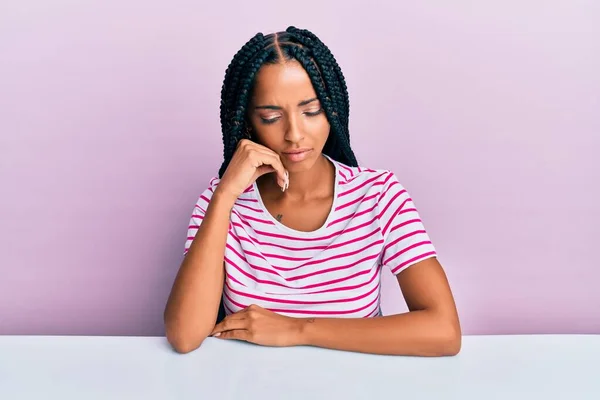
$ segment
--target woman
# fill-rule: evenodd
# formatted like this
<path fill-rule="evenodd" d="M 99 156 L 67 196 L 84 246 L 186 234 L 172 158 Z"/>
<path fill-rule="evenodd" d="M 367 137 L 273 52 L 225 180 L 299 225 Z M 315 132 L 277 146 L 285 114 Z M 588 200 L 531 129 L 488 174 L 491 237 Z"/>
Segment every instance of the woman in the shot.
<path fill-rule="evenodd" d="M 224 148 L 224 160 L 217 178 L 212 179 L 193 210 L 183 261 L 173 286 L 165 311 L 166 336 L 176 351 L 184 353 L 194 350 L 209 336 L 247 341 L 266 346 L 312 345 L 327 348 L 376 354 L 438 356 L 458 354 L 461 344 L 461 331 L 453 297 L 446 277 L 412 200 L 392 172 L 359 167 L 350 145 L 348 127 L 349 105 L 346 84 L 341 70 L 328 48 L 311 32 L 290 27 L 286 31 L 266 36 L 258 33 L 235 55 L 226 72 L 221 95 L 221 120 Z M 380 274 L 383 266 L 390 268 L 396 276 L 410 311 L 401 315 L 380 316 Z"/>

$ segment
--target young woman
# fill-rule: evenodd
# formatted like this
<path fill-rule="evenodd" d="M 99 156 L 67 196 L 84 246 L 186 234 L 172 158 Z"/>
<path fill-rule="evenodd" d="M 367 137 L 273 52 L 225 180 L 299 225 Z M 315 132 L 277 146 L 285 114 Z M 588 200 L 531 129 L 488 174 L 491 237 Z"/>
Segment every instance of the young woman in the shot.
<path fill-rule="evenodd" d="M 257 34 L 238 51 L 226 71 L 221 96 L 221 121 L 225 158 L 218 174 L 197 201 L 190 223 L 184 256 L 165 310 L 166 337 L 177 352 L 185 353 L 198 348 L 207 336 L 247 341 L 266 346 L 312 345 L 327 348 L 377 354 L 439 356 L 458 354 L 461 346 L 461 330 L 453 297 L 444 271 L 411 198 L 392 171 L 360 167 L 350 146 L 348 126 L 349 100 L 343 73 L 327 46 L 311 32 L 290 27 L 286 31 L 268 35 Z M 382 267 L 390 268 L 397 279 L 410 312 L 382 317 L 380 309 L 380 280 Z"/>

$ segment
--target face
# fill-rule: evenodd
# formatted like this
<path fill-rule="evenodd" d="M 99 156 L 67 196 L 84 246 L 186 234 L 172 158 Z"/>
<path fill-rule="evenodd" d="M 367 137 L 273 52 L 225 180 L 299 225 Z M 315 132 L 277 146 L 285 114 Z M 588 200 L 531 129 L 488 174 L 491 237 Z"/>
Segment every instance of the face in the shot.
<path fill-rule="evenodd" d="M 319 158 L 329 134 L 330 128 L 327 118 L 306 71 L 297 61 L 289 61 L 283 64 L 269 64 L 262 66 L 256 76 L 254 88 L 248 111 L 254 138 L 261 144 L 279 154 L 285 168 L 292 172 L 298 172 L 310 169 Z"/>

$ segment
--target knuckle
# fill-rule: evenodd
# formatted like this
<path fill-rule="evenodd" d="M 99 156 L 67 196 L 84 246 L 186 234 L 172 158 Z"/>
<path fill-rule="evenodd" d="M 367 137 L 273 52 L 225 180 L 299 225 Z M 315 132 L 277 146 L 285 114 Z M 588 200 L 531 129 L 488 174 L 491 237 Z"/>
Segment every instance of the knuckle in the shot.
<path fill-rule="evenodd" d="M 252 321 L 251 322 L 250 321 L 246 330 L 246 332 L 251 333 L 255 333 L 256 329 L 256 323 Z"/>
<path fill-rule="evenodd" d="M 251 159 L 255 159 L 257 157 L 258 153 L 256 150 L 257 149 L 250 148 L 246 148 L 246 152 L 247 156 Z"/>

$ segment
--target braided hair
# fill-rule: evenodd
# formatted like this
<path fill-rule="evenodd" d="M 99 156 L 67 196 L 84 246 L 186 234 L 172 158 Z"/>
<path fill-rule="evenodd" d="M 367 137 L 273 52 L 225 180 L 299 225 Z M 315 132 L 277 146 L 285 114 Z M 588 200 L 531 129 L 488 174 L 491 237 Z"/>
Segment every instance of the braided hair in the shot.
<path fill-rule="evenodd" d="M 325 44 L 312 32 L 290 26 L 285 31 L 267 35 L 258 33 L 245 44 L 234 56 L 226 71 L 221 93 L 220 117 L 224 149 L 224 160 L 219 171 L 219 177 L 223 176 L 235 152 L 237 144 L 245 135 L 250 123 L 247 118 L 247 110 L 254 83 L 255 77 L 262 65 L 294 60 L 298 61 L 306 71 L 326 114 L 330 127 L 330 133 L 322 152 L 335 160 L 350 166 L 359 166 L 350 145 L 348 125 L 349 121 L 349 101 L 347 88 L 344 76 L 334 56 Z"/>

